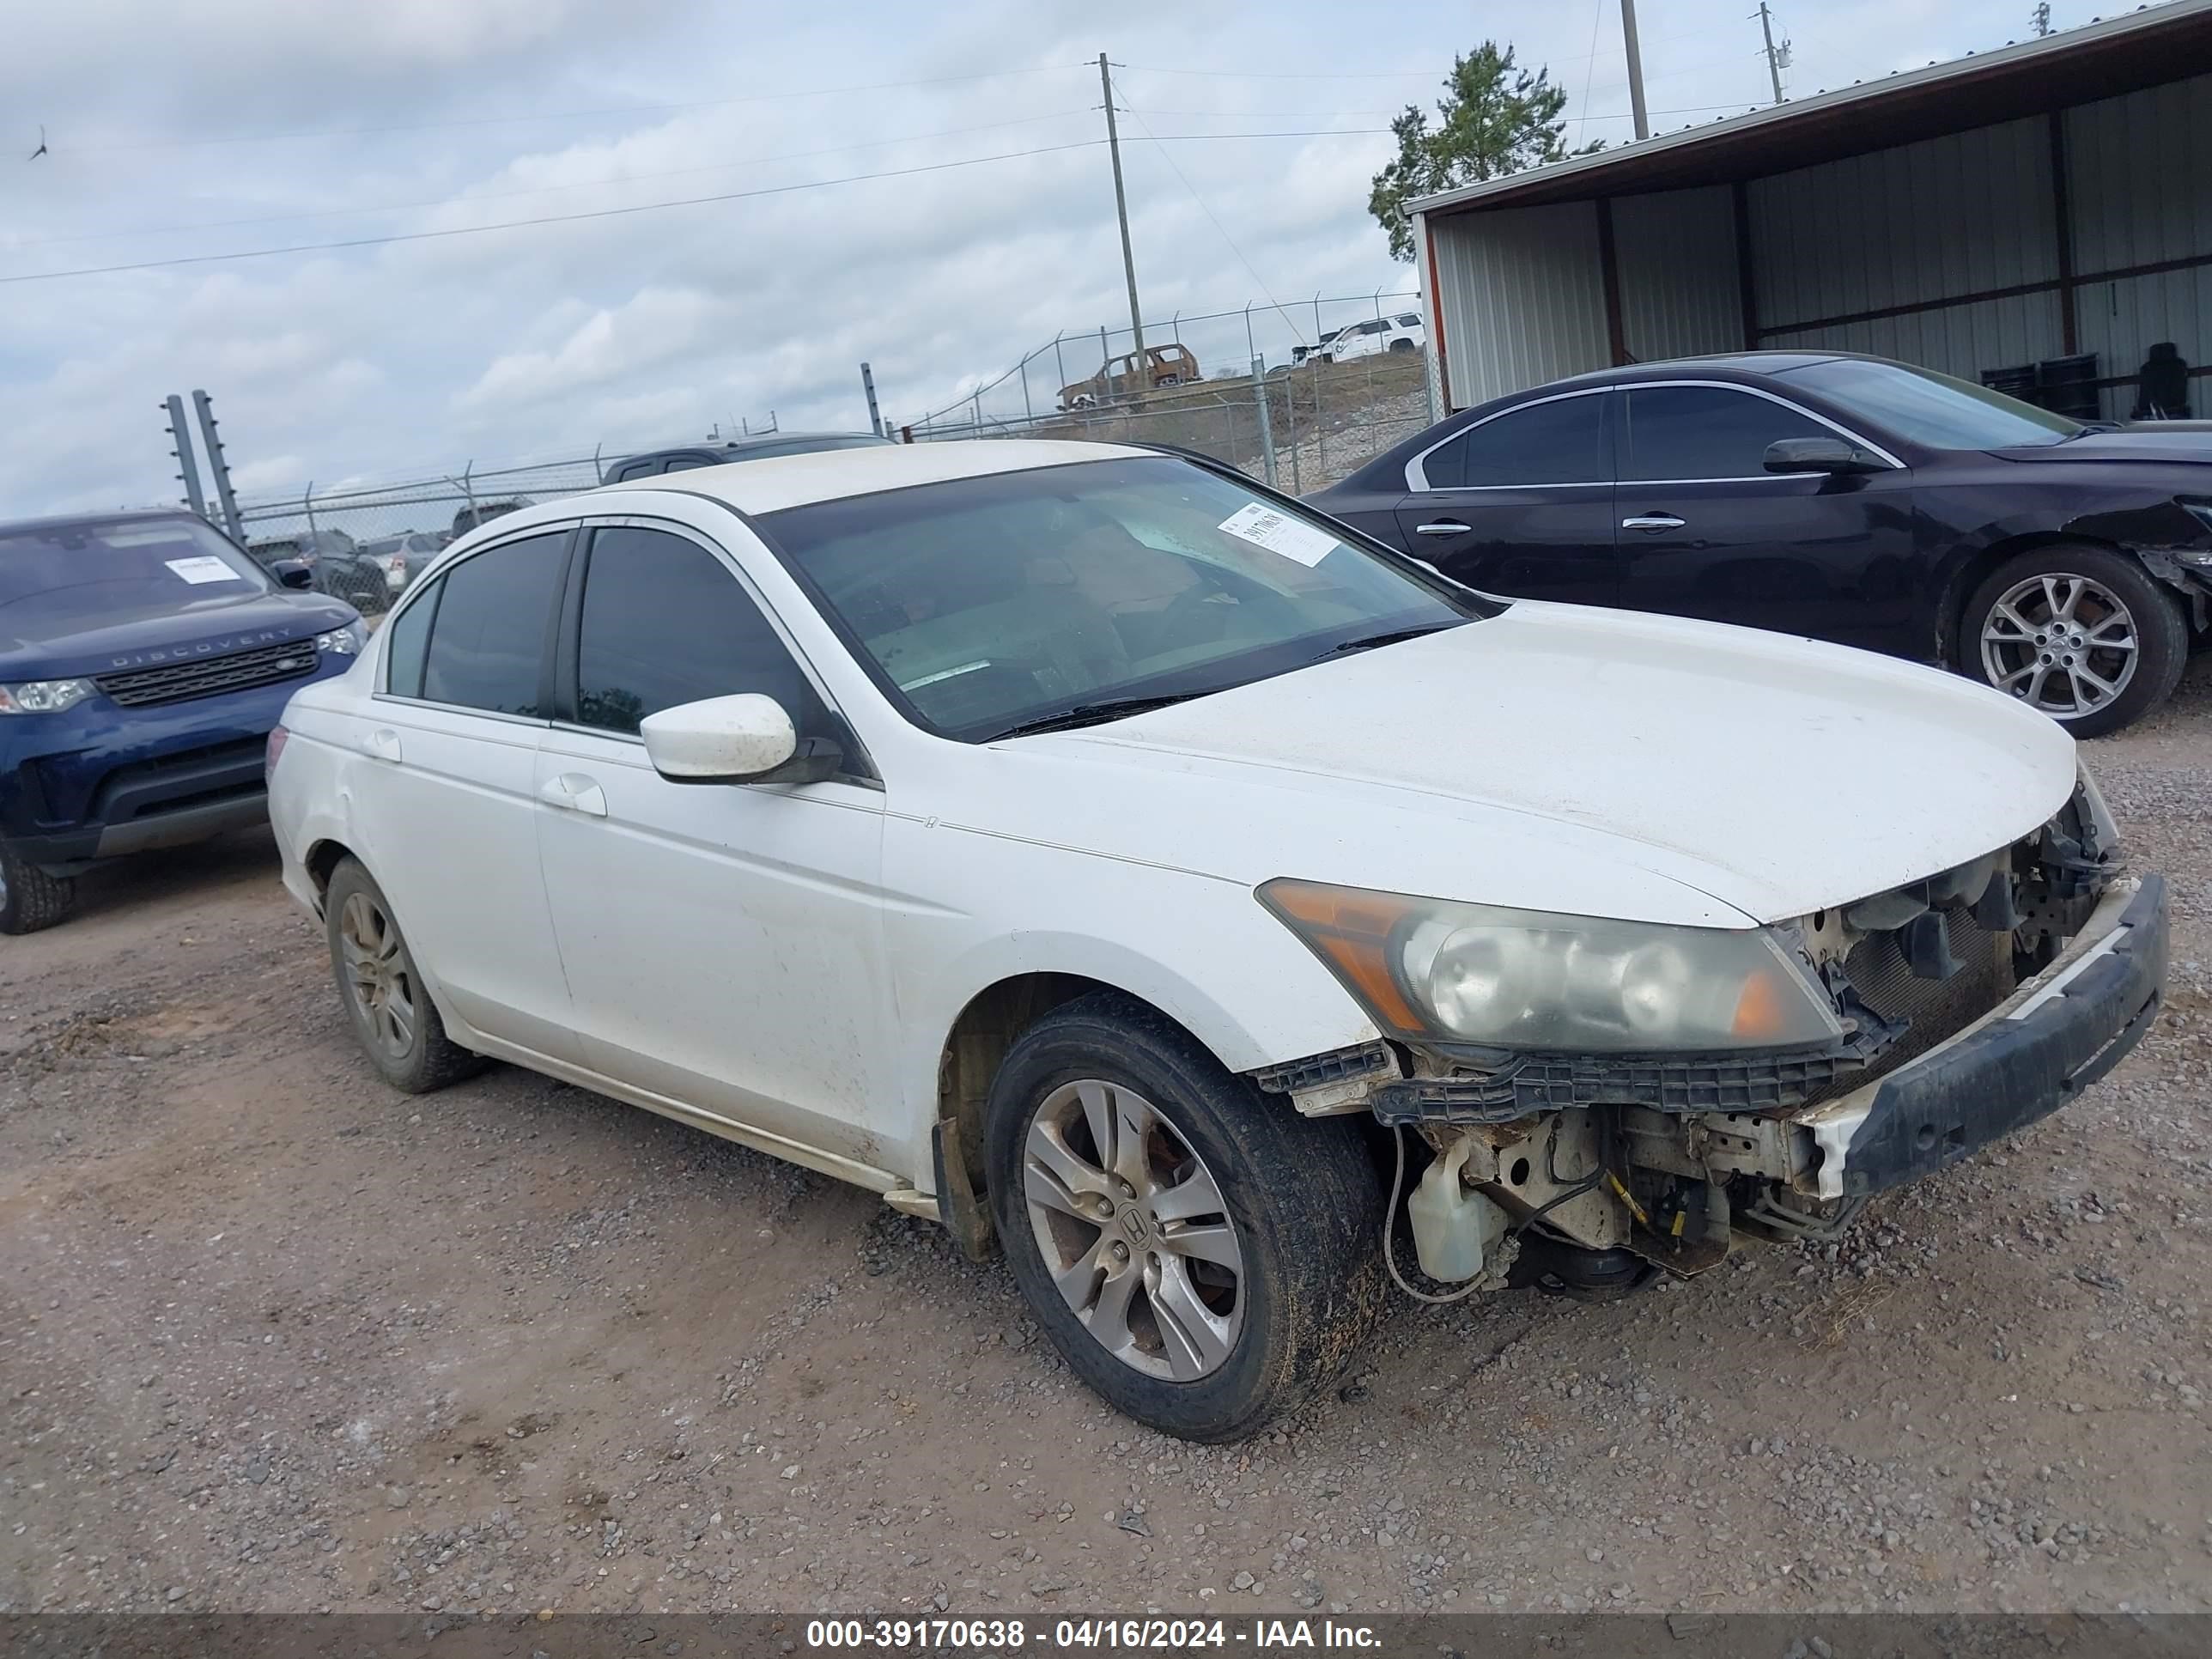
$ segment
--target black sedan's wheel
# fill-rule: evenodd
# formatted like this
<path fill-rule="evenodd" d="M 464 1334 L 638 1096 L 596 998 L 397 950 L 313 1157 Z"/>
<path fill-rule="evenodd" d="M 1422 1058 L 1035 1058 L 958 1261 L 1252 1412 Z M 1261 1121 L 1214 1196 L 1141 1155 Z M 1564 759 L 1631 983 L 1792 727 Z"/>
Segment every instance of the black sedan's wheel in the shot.
<path fill-rule="evenodd" d="M 1211 1443 L 1244 1438 L 1296 1405 L 1334 1374 L 1364 1333 L 1381 1294 L 1376 1255 L 1383 1200 L 1375 1170 L 1358 1132 L 1346 1119 L 1307 1120 L 1225 1072 L 1197 1042 L 1152 1011 L 1108 993 L 1071 1002 L 1033 1026 L 1013 1047 L 992 1085 L 986 1123 L 992 1209 L 1017 1282 L 1050 1338 L 1079 1377 L 1126 1414 L 1172 1436 Z"/>
<path fill-rule="evenodd" d="M 485 1065 L 483 1059 L 450 1041 L 384 895 L 360 862 L 348 857 L 337 865 L 325 892 L 325 915 L 333 973 L 344 1006 L 368 1059 L 387 1082 L 408 1093 L 428 1092 L 472 1074 Z"/>
<path fill-rule="evenodd" d="M 2077 737 L 2098 736 L 2125 726 L 2171 695 L 2185 665 L 2188 635 L 2180 608 L 2132 558 L 2099 548 L 2053 546 L 2008 561 L 1985 580 L 1971 598 L 1962 619 L 1960 660 L 1996 688 L 2062 722 Z"/>

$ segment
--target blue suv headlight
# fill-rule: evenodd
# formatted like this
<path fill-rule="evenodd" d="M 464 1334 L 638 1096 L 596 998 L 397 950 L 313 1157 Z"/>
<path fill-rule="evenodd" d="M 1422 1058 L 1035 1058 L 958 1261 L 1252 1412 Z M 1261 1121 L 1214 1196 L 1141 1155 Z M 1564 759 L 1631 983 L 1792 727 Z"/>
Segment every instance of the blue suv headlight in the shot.
<path fill-rule="evenodd" d="M 89 679 L 69 678 L 0 684 L 0 715 L 55 713 L 65 710 L 94 694 L 95 688 Z"/>
<path fill-rule="evenodd" d="M 366 642 L 368 633 L 364 623 L 357 619 L 340 629 L 319 635 L 314 642 L 319 652 L 347 656 L 356 655 Z"/>

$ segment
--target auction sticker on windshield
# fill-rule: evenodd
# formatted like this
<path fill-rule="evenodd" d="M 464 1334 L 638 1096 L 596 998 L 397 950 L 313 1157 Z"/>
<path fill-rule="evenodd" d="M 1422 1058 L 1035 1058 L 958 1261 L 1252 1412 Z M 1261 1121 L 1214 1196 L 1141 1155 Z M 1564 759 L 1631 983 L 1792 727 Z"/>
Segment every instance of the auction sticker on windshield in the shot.
<path fill-rule="evenodd" d="M 1286 517 L 1257 502 L 1245 507 L 1219 524 L 1218 529 L 1310 568 L 1315 567 L 1340 544 L 1334 536 Z"/>
<path fill-rule="evenodd" d="M 165 561 L 166 566 L 186 583 L 195 585 L 236 581 L 240 580 L 238 573 L 220 558 L 210 555 Z"/>

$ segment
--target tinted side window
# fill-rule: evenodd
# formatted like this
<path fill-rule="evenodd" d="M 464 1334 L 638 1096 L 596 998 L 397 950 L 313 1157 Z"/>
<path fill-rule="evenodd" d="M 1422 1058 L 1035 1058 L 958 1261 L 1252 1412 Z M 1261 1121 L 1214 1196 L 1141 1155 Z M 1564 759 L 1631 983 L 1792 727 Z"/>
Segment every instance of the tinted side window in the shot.
<path fill-rule="evenodd" d="M 421 593 L 386 626 L 386 690 L 392 695 L 413 698 L 422 696 L 428 640 L 442 589 L 442 581 Z"/>
<path fill-rule="evenodd" d="M 1422 467 L 1431 488 L 1477 487 L 1606 482 L 1610 475 L 1605 463 L 1602 434 L 1603 393 L 1569 397 L 1533 404 L 1488 420 L 1430 454 Z"/>
<path fill-rule="evenodd" d="M 562 576 L 565 530 L 507 544 L 469 558 L 445 573 L 426 653 L 422 694 L 428 700 L 522 716 L 543 717 L 540 693 L 547 639 Z"/>
<path fill-rule="evenodd" d="M 621 732 L 635 732 L 643 717 L 672 706 L 725 695 L 752 691 L 776 697 L 803 731 L 813 697 L 802 672 L 758 607 L 731 572 L 699 544 L 666 532 L 626 527 L 594 532 L 586 574 L 578 654 L 578 717 L 581 724 Z"/>
<path fill-rule="evenodd" d="M 1784 438 L 1833 435 L 1830 430 L 1804 415 L 1764 398 L 1720 387 L 1662 386 L 1628 392 L 1626 447 L 1620 474 L 1623 480 L 1686 480 L 1764 477 L 1764 454 L 1769 444 Z"/>

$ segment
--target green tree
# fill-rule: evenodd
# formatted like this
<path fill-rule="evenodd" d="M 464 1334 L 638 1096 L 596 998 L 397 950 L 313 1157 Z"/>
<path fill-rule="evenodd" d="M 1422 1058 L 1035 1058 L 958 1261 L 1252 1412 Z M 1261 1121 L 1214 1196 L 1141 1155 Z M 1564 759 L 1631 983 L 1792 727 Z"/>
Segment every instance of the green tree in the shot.
<path fill-rule="evenodd" d="M 1516 66 L 1512 49 L 1486 40 L 1470 55 L 1457 57 L 1436 109 L 1436 122 L 1419 105 L 1409 105 L 1391 124 L 1400 153 L 1374 177 L 1369 207 L 1389 236 L 1392 255 L 1401 260 L 1413 260 L 1415 250 L 1406 203 L 1427 195 L 1562 159 L 1569 154 L 1563 142 L 1565 91 L 1550 82 L 1545 68 L 1531 73 Z M 1601 148 L 1601 141 L 1585 147 L 1583 153 Z"/>

